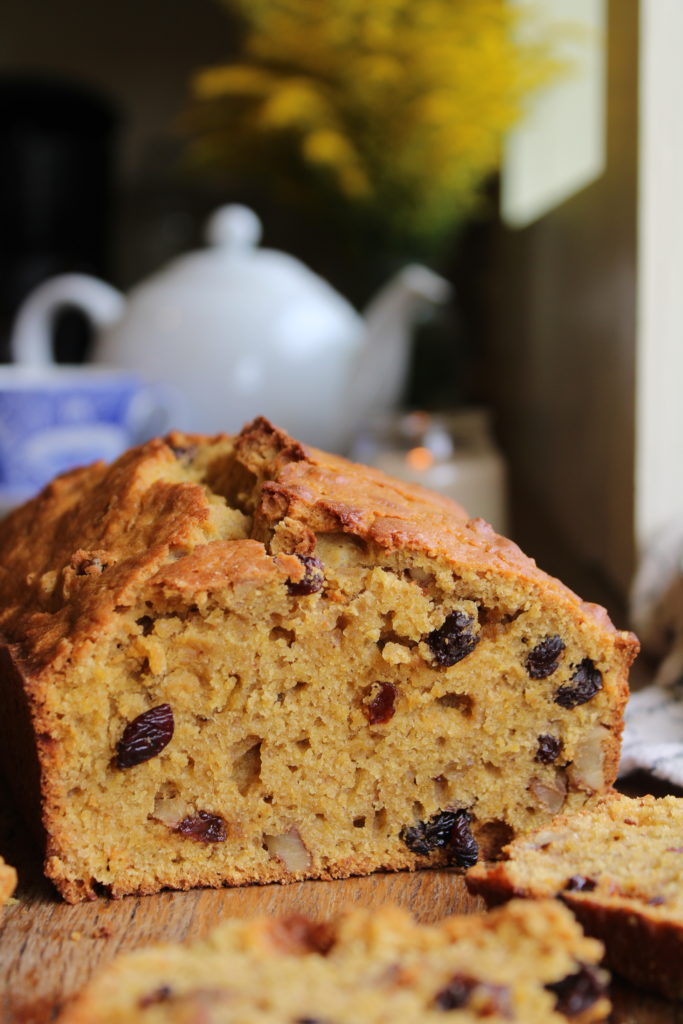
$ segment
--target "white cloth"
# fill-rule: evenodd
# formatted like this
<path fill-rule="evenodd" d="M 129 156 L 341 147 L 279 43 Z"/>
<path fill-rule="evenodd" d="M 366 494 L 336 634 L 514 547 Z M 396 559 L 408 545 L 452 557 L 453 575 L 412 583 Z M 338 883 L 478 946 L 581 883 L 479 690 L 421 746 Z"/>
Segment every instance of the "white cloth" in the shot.
<path fill-rule="evenodd" d="M 641 768 L 659 778 L 683 787 L 683 522 L 676 520 L 658 531 L 643 552 L 631 592 L 631 621 L 645 651 L 656 664 L 651 685 L 631 696 L 626 710 L 620 776 Z"/>
<path fill-rule="evenodd" d="M 624 738 L 619 772 L 622 776 L 638 769 L 646 770 L 656 777 L 683 787 L 683 676 L 677 682 L 666 687 L 652 685 L 632 695 L 626 708 Z"/>

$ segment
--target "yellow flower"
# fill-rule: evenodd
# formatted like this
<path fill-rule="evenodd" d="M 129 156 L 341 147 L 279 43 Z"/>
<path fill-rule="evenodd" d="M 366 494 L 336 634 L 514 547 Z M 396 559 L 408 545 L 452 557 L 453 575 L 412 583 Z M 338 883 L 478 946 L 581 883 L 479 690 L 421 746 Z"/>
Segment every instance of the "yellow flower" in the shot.
<path fill-rule="evenodd" d="M 523 42 L 514 30 L 519 15 L 501 0 L 222 0 L 244 18 L 245 34 L 239 61 L 200 72 L 194 81 L 196 149 L 205 161 L 230 171 L 269 171 L 276 178 L 323 189 L 355 208 L 371 211 L 375 219 L 408 237 L 425 238 L 444 232 L 477 202 L 479 184 L 498 165 L 501 137 L 520 115 L 527 95 L 558 73 L 548 40 Z"/>

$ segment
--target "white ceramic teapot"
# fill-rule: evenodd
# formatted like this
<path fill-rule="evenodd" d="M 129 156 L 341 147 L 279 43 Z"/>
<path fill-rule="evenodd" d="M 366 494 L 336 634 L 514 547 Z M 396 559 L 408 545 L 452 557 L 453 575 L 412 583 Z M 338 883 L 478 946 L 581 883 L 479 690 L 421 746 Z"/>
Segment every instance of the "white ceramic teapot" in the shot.
<path fill-rule="evenodd" d="M 69 274 L 51 279 L 34 290 L 19 311 L 10 345 L 15 362 L 40 366 L 52 361 L 51 320 L 56 308 L 68 305 L 84 310 L 97 328 L 94 362 L 125 369 L 170 386 L 180 397 L 173 424 L 183 430 L 204 432 L 235 431 L 256 414 L 264 414 L 298 438 L 335 451 L 345 451 L 360 421 L 370 415 L 390 410 L 400 398 L 408 364 L 410 327 L 424 304 L 445 302 L 451 290 L 447 282 L 423 266 L 406 266 L 372 301 L 363 318 L 330 286 L 293 257 L 278 251 L 257 248 L 262 228 L 256 215 L 245 206 L 231 205 L 215 210 L 206 227 L 210 247 L 178 258 L 132 290 L 127 300 L 112 287 L 86 275 Z"/>

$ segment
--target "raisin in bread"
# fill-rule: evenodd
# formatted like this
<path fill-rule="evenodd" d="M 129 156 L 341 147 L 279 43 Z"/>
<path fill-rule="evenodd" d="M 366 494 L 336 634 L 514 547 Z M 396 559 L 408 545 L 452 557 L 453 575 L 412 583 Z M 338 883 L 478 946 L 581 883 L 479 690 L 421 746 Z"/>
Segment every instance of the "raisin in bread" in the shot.
<path fill-rule="evenodd" d="M 597 941 L 585 938 L 570 913 L 555 902 L 532 904 L 519 901 L 491 914 L 447 919 L 436 926 L 420 926 L 404 911 L 391 907 L 351 911 L 333 925 L 316 925 L 301 917 L 282 920 L 232 921 L 219 926 L 209 938 L 188 946 L 161 946 L 126 955 L 104 969 L 62 1015 L 61 1024 L 120 1024 L 124 1022 L 239 1022 L 243 1024 L 273 1024 L 333 1021 L 337 1024 L 370 1024 L 391 1021 L 413 1024 L 451 1020 L 464 1024 L 481 1020 L 494 1024 L 515 1020 L 531 1024 L 558 1024 L 570 1017 L 574 1024 L 605 1020 L 609 1010 L 606 973 L 597 966 L 603 949 Z"/>
<path fill-rule="evenodd" d="M 16 888 L 17 880 L 17 875 L 15 869 L 8 864 L 0 856 L 0 906 L 7 902 Z"/>
<path fill-rule="evenodd" d="M 14 779 L 27 783 L 21 806 L 34 808 L 37 779 L 47 842 L 46 871 L 67 900 L 174 888 L 318 878 L 447 864 L 465 866 L 563 808 L 574 809 L 610 784 L 616 772 L 629 665 L 637 649 L 635 637 L 615 630 L 604 613 L 543 573 L 510 542 L 448 500 L 304 446 L 259 419 L 234 439 L 173 436 L 130 451 L 110 467 L 100 464 L 62 476 L 2 524 L 0 537 L 0 679 L 5 737 L 0 746 Z"/>
<path fill-rule="evenodd" d="M 588 933 L 599 937 L 605 944 L 609 966 L 632 981 L 680 1000 L 683 994 L 683 799 L 674 797 L 633 799 L 615 794 L 606 796 L 590 808 L 568 816 L 559 816 L 552 825 L 518 838 L 504 850 L 506 860 L 490 866 L 478 865 L 466 877 L 469 888 L 493 903 L 513 896 L 546 897 L 559 896 L 570 906 Z"/>

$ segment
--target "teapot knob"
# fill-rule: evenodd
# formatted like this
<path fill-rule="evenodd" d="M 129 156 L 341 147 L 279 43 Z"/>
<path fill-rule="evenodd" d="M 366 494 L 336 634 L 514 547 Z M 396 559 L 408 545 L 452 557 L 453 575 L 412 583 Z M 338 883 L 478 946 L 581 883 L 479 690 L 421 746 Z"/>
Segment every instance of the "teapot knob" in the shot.
<path fill-rule="evenodd" d="M 262 227 L 260 219 L 250 208 L 240 204 L 230 204 L 221 207 L 214 211 L 208 220 L 205 229 L 205 235 L 207 242 L 211 245 L 238 251 L 254 247 L 259 243 L 262 233 Z"/>

